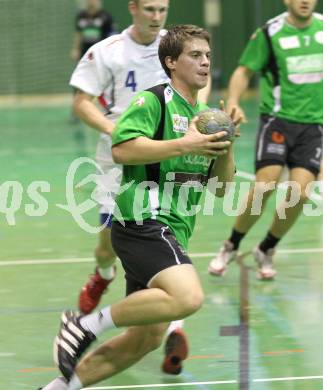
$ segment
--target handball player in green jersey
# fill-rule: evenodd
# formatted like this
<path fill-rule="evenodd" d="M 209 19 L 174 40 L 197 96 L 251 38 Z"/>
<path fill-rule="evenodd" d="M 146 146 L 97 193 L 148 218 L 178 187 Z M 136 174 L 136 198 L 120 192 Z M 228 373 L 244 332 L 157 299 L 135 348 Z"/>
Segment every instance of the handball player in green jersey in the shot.
<path fill-rule="evenodd" d="M 317 2 L 316 0 L 285 0 L 286 12 L 270 20 L 262 27 L 257 29 L 250 39 L 230 80 L 229 87 L 228 109 L 236 108 L 236 114 L 245 117 L 239 105 L 240 97 L 247 88 L 252 75 L 256 72 L 260 72 L 260 121 L 255 156 L 256 183 L 249 192 L 245 210 L 238 216 L 230 236 L 224 243 L 218 254 L 209 265 L 209 272 L 214 275 L 223 276 L 229 263 L 236 258 L 240 242 L 258 219 L 263 211 L 267 201 L 278 183 L 284 167 L 288 168 L 290 181 L 294 183 L 295 192 L 299 199 L 296 205 L 284 210 L 286 218 L 280 218 L 282 209 L 277 209 L 272 223 L 265 237 L 252 251 L 258 267 L 258 277 L 263 280 L 273 279 L 276 274 L 273 264 L 273 258 L 276 246 L 293 225 L 299 216 L 307 199 L 306 188 L 319 174 L 322 155 L 323 109 L 323 15 L 313 12 Z M 258 200 L 260 212 L 255 216 L 252 212 L 253 206 Z"/>
<path fill-rule="evenodd" d="M 225 185 L 219 186 L 209 186 L 216 196 L 223 196 L 226 183 L 232 180 L 235 169 L 232 142 L 220 140 L 225 135 L 225 131 L 209 135 L 202 134 L 196 129 L 197 113 L 208 107 L 197 100 L 198 91 L 206 86 L 210 70 L 210 53 L 209 34 L 201 28 L 191 25 L 178 25 L 170 29 L 161 39 L 158 54 L 162 65 L 171 81 L 145 91 L 136 96 L 130 106 L 120 118 L 112 135 L 112 153 L 115 161 L 124 166 L 121 187 L 117 198 L 112 227 L 112 243 L 125 271 L 127 289 L 126 298 L 89 315 L 81 316 L 73 312 L 64 312 L 59 333 L 56 339 L 54 351 L 57 363 L 65 378 L 54 381 L 44 389 L 77 390 L 112 376 L 133 365 L 149 352 L 159 347 L 170 321 L 182 319 L 194 313 L 201 307 L 204 297 L 198 275 L 186 251 L 188 242 L 194 228 L 195 211 L 204 188 L 213 180 Z M 79 361 L 82 354 L 103 331 L 115 328 L 126 328 L 123 333 L 111 339 Z"/>

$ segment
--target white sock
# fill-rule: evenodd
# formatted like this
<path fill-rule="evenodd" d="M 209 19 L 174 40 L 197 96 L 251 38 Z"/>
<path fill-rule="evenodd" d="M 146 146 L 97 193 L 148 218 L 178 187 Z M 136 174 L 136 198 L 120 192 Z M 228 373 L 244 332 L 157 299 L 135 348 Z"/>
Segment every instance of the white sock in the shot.
<path fill-rule="evenodd" d="M 113 279 L 115 275 L 115 271 L 114 266 L 111 266 L 106 268 L 98 267 L 98 271 L 100 275 L 103 279 L 109 280 Z"/>
<path fill-rule="evenodd" d="M 108 306 L 99 311 L 88 315 L 81 318 L 80 323 L 83 328 L 90 331 L 96 336 L 100 334 L 104 331 L 108 329 L 116 328 L 116 327 L 111 316 L 111 308 L 112 307 Z"/>
<path fill-rule="evenodd" d="M 51 390 L 58 389 L 58 388 L 62 390 L 68 390 L 68 385 L 65 379 L 66 378 L 61 377 L 57 377 L 59 378 L 56 378 L 44 387 L 41 389 L 46 390 Z"/>
<path fill-rule="evenodd" d="M 68 390 L 80 390 L 84 387 L 83 386 L 78 377 L 76 374 L 73 374 L 73 375 L 70 380 L 68 384 Z"/>
<path fill-rule="evenodd" d="M 169 326 L 166 333 L 168 335 L 173 331 L 176 329 L 181 328 L 183 328 L 184 324 L 184 320 L 178 320 L 176 321 L 172 321 Z"/>

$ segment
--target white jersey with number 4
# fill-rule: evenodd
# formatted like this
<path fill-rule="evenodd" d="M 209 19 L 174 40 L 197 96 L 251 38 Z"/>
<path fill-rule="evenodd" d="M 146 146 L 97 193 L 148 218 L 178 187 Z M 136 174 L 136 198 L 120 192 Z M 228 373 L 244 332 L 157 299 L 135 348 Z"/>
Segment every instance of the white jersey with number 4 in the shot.
<path fill-rule="evenodd" d="M 148 45 L 142 45 L 137 43 L 131 38 L 130 33 L 132 25 L 119 34 L 112 36 L 92 46 L 79 62 L 71 77 L 70 85 L 91 95 L 97 96 L 107 112 L 109 119 L 116 121 L 129 105 L 131 100 L 138 92 L 169 80 L 160 63 L 158 55 L 158 48 L 161 36 L 165 34 L 165 30 L 161 31 L 155 41 Z M 116 172 L 112 168 L 118 168 L 120 174 L 120 167 L 113 163 L 111 152 L 111 139 L 109 135 L 101 134 L 97 148 L 96 158 L 104 173 L 98 183 L 98 201 L 102 205 L 101 212 L 111 213 L 114 204 L 110 196 L 106 196 L 107 192 L 116 194 L 118 192 L 120 179 L 115 180 Z"/>

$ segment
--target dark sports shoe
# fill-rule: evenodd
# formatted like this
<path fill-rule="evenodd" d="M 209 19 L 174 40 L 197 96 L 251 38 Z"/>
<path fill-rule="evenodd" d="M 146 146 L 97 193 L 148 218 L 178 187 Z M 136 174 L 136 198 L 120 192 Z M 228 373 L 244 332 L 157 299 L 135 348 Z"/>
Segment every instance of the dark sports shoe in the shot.
<path fill-rule="evenodd" d="M 166 341 L 165 346 L 165 355 L 164 360 L 162 364 L 162 371 L 168 374 L 177 375 L 182 371 L 182 361 L 188 357 L 188 350 L 189 350 L 187 337 L 184 332 L 181 328 L 177 328 L 170 333 Z"/>
<path fill-rule="evenodd" d="M 54 340 L 53 353 L 55 362 L 66 379 L 69 380 L 73 373 L 76 365 L 83 352 L 90 346 L 90 344 L 96 340 L 96 336 L 91 332 L 83 328 L 80 324 L 80 319 L 83 317 L 72 311 L 66 311 L 62 313 L 59 334 Z"/>
<path fill-rule="evenodd" d="M 85 284 L 80 293 L 79 298 L 79 308 L 82 313 L 87 314 L 91 313 L 95 309 L 99 303 L 102 296 L 107 289 L 108 285 L 114 280 L 116 273 L 116 266 L 113 267 L 114 273 L 113 278 L 109 280 L 102 278 L 98 271 L 98 268 L 95 269 L 95 273 L 90 276 L 90 280 Z"/>

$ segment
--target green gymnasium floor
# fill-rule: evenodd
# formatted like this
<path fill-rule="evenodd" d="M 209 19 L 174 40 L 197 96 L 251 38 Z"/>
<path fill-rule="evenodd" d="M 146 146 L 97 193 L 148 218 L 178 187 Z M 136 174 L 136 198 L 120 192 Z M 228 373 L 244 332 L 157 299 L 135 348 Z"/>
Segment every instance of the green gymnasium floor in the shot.
<path fill-rule="evenodd" d="M 201 390 L 216 389 L 281 389 L 318 390 L 323 388 L 323 282 L 323 204 L 318 205 L 320 216 L 310 217 L 302 216 L 289 235 L 282 240 L 276 258 L 278 276 L 274 282 L 260 282 L 256 277 L 253 260 L 248 252 L 265 235 L 275 203 L 274 197 L 262 218 L 242 243 L 243 265 L 233 264 L 223 279 L 211 277 L 207 272 L 208 263 L 230 231 L 235 217 L 224 215 L 222 199 L 217 201 L 214 216 L 200 216 L 190 247 L 190 252 L 201 277 L 206 293 L 206 300 L 203 309 L 185 321 L 185 328 L 190 340 L 190 356 L 181 375 L 173 377 L 161 373 L 162 349 L 154 352 L 137 365 L 123 373 L 90 388 L 95 389 L 154 389 L 179 390 L 184 388 Z M 36 389 L 59 374 L 52 361 L 52 341 L 58 327 L 60 312 L 66 308 L 75 308 L 79 289 L 93 268 L 92 253 L 97 237 L 82 230 L 68 212 L 56 204 L 66 204 L 65 189 L 65 178 L 68 167 L 75 158 L 83 156 L 93 157 L 97 134 L 80 124 L 68 124 L 69 108 L 64 107 L 1 109 L 0 192 L 0 390 Z M 256 122 L 256 103 L 251 100 L 245 103 L 250 120 L 242 129 L 242 136 L 236 143 L 238 167 L 237 182 L 253 173 L 252 161 Z M 119 276 L 102 303 L 112 302 L 123 296 L 124 284 L 120 264 Z M 31 183 L 36 181 L 48 181 L 39 209 Z M 75 192 L 78 204 L 90 198 L 92 185 L 83 185 Z M 97 219 L 97 209 L 93 208 L 84 215 L 86 222 L 93 225 Z M 83 165 L 75 183 L 91 173 L 91 165 Z"/>

